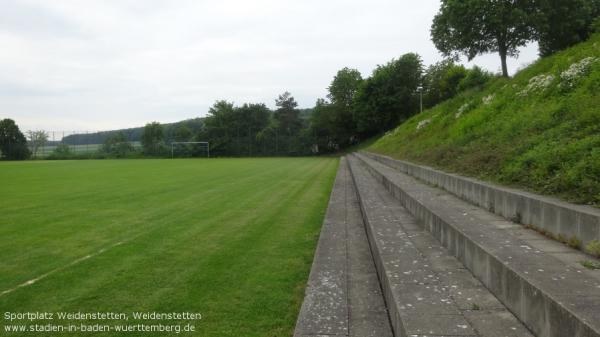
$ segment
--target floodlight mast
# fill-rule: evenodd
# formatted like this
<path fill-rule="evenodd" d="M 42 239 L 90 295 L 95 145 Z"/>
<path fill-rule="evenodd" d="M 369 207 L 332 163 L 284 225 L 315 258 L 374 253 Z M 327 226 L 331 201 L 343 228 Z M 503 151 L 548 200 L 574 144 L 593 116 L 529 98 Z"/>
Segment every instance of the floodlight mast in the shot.
<path fill-rule="evenodd" d="M 188 141 L 186 142 L 171 142 L 171 150 L 172 158 L 174 158 L 174 145 L 179 144 L 201 144 L 206 145 L 207 153 L 207 158 L 210 158 L 210 147 L 209 142 L 198 142 Z"/>

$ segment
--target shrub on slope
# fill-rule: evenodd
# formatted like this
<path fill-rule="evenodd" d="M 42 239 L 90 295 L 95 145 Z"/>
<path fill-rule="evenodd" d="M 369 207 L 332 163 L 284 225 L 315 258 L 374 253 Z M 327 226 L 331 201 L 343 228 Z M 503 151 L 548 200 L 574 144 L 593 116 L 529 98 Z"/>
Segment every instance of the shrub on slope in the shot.
<path fill-rule="evenodd" d="M 571 201 L 600 205 L 600 34 L 595 34 L 588 41 L 541 60 L 521 71 L 511 79 L 498 78 L 479 91 L 466 92 L 412 118 L 376 141 L 368 150 L 504 184 L 519 186 L 546 194 L 558 195 Z"/>

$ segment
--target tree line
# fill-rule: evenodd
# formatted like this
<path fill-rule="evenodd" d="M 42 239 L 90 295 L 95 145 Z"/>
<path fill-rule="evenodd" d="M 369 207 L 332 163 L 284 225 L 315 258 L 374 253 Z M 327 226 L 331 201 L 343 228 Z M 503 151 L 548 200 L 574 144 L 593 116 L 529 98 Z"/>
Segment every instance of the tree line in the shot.
<path fill-rule="evenodd" d="M 102 144 L 109 138 L 118 133 L 123 133 L 129 142 L 137 142 L 141 141 L 141 137 L 144 127 L 137 127 L 135 128 L 130 128 L 117 130 L 82 133 L 76 133 L 63 137 L 60 142 L 71 145 Z M 168 123 L 162 124 L 164 129 L 165 139 L 170 140 L 174 140 L 178 133 L 188 131 L 193 133 L 198 132 L 203 125 L 203 118 L 193 118 L 173 123 Z"/>
<path fill-rule="evenodd" d="M 339 70 L 328 87 L 328 96 L 317 100 L 314 108 L 302 110 L 291 93 L 285 91 L 275 99 L 275 109 L 269 109 L 265 103 L 244 103 L 240 105 L 224 100 L 215 102 L 209 109 L 200 126 L 194 131 L 185 124 L 179 124 L 167 134 L 167 127 L 156 122 L 148 123 L 139 133 L 142 149 L 134 149 L 130 136 L 123 132 L 113 132 L 105 141 L 95 157 L 113 157 L 117 158 L 142 156 L 153 157 L 166 157 L 172 155 L 170 145 L 171 141 L 210 141 L 210 151 L 212 156 L 290 156 L 332 153 L 372 136 L 386 131 L 419 111 L 421 94 L 424 107 L 431 107 L 463 91 L 483 85 L 495 76 L 476 67 L 468 69 L 447 59 L 424 69 L 420 55 L 409 53 L 376 68 L 369 77 L 363 78 L 358 70 L 347 68 Z M 198 155 L 203 149 L 189 145 L 177 147 L 175 155 L 182 156 Z M 51 158 L 65 157 L 66 149 L 63 145 Z M 422 85 L 422 92 L 416 90 Z"/>
<path fill-rule="evenodd" d="M 507 56 L 516 56 L 520 47 L 531 41 L 538 41 L 540 56 L 547 56 L 586 39 L 595 31 L 599 31 L 600 0 L 442 0 L 440 9 L 431 26 L 431 37 L 435 46 L 448 58 L 425 68 L 420 55 L 410 52 L 375 68 L 369 77 L 363 78 L 358 70 L 345 67 L 338 71 L 329 85 L 327 97 L 318 99 L 313 109 L 301 110 L 291 93 L 285 92 L 276 98 L 274 111 L 262 103 L 245 103 L 239 106 L 227 101 L 218 101 L 209 109 L 208 114 L 194 129 L 180 125 L 176 128 L 163 126 L 156 122 L 148 124 L 137 133 L 142 144 L 141 152 L 135 150 L 131 144 L 132 136 L 121 132 L 107 134 L 100 152 L 115 157 L 130 156 L 134 154 L 149 156 L 167 156 L 170 141 L 209 141 L 213 155 L 234 156 L 306 155 L 334 152 L 391 129 L 421 110 L 421 106 L 431 107 L 464 91 L 483 86 L 496 76 L 477 67 L 469 69 L 456 63 L 458 56 L 465 55 L 469 60 L 480 54 L 497 51 L 501 60 L 502 76 L 509 76 L 506 62 Z M 3 158 L 22 159 L 31 155 L 26 139 L 12 120 L 6 119 L 0 122 L 0 149 Z M 55 151 L 59 155 L 69 149 L 62 147 Z M 30 134 L 30 144 L 36 144 L 33 138 Z M 195 150 L 189 147 L 188 151 L 191 155 Z"/>

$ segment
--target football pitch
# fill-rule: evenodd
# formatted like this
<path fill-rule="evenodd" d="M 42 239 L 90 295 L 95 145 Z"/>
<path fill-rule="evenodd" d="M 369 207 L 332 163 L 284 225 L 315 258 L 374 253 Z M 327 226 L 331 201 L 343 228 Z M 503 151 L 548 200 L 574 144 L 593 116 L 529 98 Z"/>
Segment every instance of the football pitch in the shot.
<path fill-rule="evenodd" d="M 261 159 L 103 160 L 0 162 L 0 336 L 266 336 L 291 336 L 302 298 L 338 161 L 334 158 L 266 158 Z M 21 326 L 35 330 L 34 324 L 44 331 L 7 332 Z M 180 333 L 147 329 L 166 329 L 167 325 L 174 330 L 179 325 Z M 134 329 L 127 332 L 115 332 L 115 327 Z M 42 318 L 44 313 L 54 314 L 52 318 Z"/>

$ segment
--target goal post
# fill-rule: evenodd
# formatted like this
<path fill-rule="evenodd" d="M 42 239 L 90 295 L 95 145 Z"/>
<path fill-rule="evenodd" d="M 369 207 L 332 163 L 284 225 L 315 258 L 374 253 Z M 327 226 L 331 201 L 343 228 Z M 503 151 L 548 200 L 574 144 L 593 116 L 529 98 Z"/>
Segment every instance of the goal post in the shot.
<path fill-rule="evenodd" d="M 179 145 L 183 145 L 196 144 L 200 145 L 200 148 L 205 149 L 207 154 L 207 158 L 210 158 L 210 146 L 209 142 L 189 141 L 183 141 L 181 142 L 171 142 L 171 154 L 173 159 L 174 157 L 175 151 L 175 147 Z"/>

